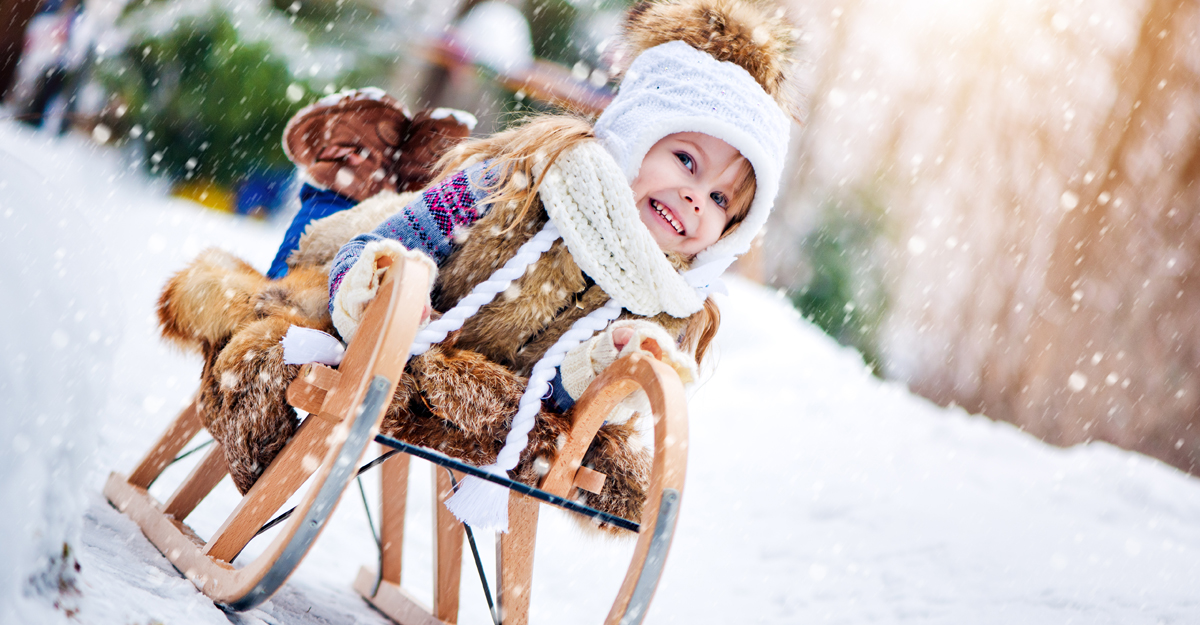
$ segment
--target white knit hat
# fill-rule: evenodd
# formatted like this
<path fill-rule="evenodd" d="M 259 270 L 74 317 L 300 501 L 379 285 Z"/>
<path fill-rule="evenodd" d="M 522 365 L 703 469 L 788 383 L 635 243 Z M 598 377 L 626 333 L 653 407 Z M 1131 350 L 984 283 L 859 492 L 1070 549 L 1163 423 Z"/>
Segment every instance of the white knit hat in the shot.
<path fill-rule="evenodd" d="M 693 268 L 711 264 L 717 274 L 748 249 L 753 239 L 766 221 L 779 188 L 790 130 L 789 118 L 775 101 L 744 68 L 734 63 L 720 61 L 682 41 L 672 41 L 644 50 L 626 71 L 617 95 L 595 123 L 594 133 L 621 166 L 630 182 L 636 177 L 643 159 L 653 145 L 668 135 L 681 132 L 699 132 L 722 140 L 735 148 L 749 161 L 755 173 L 757 189 L 745 220 L 734 231 L 699 253 L 693 263 Z"/>

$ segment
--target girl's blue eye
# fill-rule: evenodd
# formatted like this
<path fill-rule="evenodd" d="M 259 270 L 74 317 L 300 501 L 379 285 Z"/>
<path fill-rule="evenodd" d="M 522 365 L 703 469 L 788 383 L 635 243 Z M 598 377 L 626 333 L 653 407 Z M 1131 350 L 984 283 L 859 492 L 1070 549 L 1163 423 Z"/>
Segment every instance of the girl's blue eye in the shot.
<path fill-rule="evenodd" d="M 690 170 L 690 171 L 694 169 L 693 159 L 686 153 L 676 153 L 677 157 L 684 166 Z"/>
<path fill-rule="evenodd" d="M 719 192 L 712 192 L 710 195 L 711 199 L 720 207 L 724 209 L 728 207 L 728 199 L 723 193 Z"/>

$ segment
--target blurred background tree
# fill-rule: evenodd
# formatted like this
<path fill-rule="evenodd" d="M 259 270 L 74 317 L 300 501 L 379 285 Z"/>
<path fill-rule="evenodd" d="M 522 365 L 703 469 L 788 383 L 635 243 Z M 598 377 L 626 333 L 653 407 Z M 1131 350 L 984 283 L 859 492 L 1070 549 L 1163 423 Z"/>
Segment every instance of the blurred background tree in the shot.
<path fill-rule="evenodd" d="M 874 188 L 896 243 L 886 265 L 886 311 L 878 335 L 883 374 L 933 399 L 1011 422 L 1060 446 L 1100 439 L 1153 455 L 1192 473 L 1200 466 L 1200 327 L 1193 312 L 1200 308 L 1200 183 L 1200 3 L 1195 0 L 1007 0 L 900 2 L 873 0 L 790 2 L 801 21 L 808 62 L 800 68 L 812 97 L 807 127 L 793 144 L 792 177 L 765 240 L 765 276 L 795 293 L 804 291 L 813 266 L 802 240 L 822 228 L 827 200 L 853 188 Z"/>
<path fill-rule="evenodd" d="M 105 56 L 96 74 L 111 95 L 123 136 L 144 146 L 145 164 L 150 172 L 178 180 L 180 193 L 215 205 L 222 189 L 231 189 L 239 212 L 249 212 L 279 201 L 292 169 L 279 144 L 287 119 L 317 96 L 351 85 L 374 84 L 387 75 L 394 53 L 385 36 L 387 19 L 374 7 L 349 0 L 315 0 L 267 3 L 243 2 L 236 3 L 159 0 L 129 4 L 117 24 L 126 34 L 126 43 L 118 53 Z"/>
<path fill-rule="evenodd" d="M 278 145 L 285 122 L 300 108 L 300 98 L 288 98 L 288 90 L 307 89 L 294 79 L 283 57 L 274 54 L 270 42 L 244 40 L 226 12 L 215 12 L 209 15 L 184 17 L 163 34 L 137 32 L 122 55 L 105 63 L 101 76 L 125 108 L 124 122 L 130 126 L 130 138 L 145 144 L 146 164 L 152 173 L 160 173 L 178 180 L 201 178 L 232 186 L 249 174 L 291 167 Z"/>
<path fill-rule="evenodd" d="M 886 267 L 890 249 L 885 230 L 887 223 L 883 212 L 867 193 L 858 193 L 846 198 L 829 201 L 822 205 L 818 225 L 799 241 L 803 263 L 795 282 L 801 286 L 792 295 L 793 302 L 804 316 L 841 343 L 856 348 L 874 373 L 880 374 L 879 330 L 887 310 Z"/>

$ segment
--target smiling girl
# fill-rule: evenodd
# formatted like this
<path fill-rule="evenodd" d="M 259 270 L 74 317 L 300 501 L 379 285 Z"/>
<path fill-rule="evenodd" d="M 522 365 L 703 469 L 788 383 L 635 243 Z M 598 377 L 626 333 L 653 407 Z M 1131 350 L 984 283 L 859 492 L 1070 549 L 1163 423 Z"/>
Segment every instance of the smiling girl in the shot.
<path fill-rule="evenodd" d="M 790 125 L 783 91 L 793 31 L 777 11 L 755 3 L 732 0 L 691 0 L 639 5 L 631 10 L 625 34 L 632 61 L 611 104 L 594 124 L 568 116 L 541 116 L 502 133 L 462 143 L 439 162 L 438 175 L 417 199 L 405 205 L 386 193 L 363 203 L 394 204 L 394 214 L 371 233 L 358 236 L 341 249 L 330 272 L 330 305 L 334 323 L 345 341 L 351 338 L 381 279 L 380 258 L 401 257 L 426 263 L 437 273 L 430 292 L 433 311 L 456 311 L 431 324 L 427 332 L 450 339 L 410 361 L 409 372 L 421 405 L 389 411 L 383 430 L 401 434 L 422 408 L 463 429 L 479 428 L 472 419 L 507 420 L 521 403 L 511 430 L 529 432 L 541 411 L 567 412 L 589 383 L 624 351 L 649 348 L 690 383 L 720 321 L 708 292 L 718 276 L 749 245 L 766 220 L 779 185 Z M 496 389 L 487 411 L 429 401 L 447 381 L 428 372 L 451 367 L 433 364 L 452 351 L 477 354 L 468 384 L 499 375 L 540 401 L 532 408 Z M 496 472 L 516 470 L 523 441 L 483 457 Z M 499 268 L 518 266 L 517 280 L 501 280 Z M 582 342 L 571 327 L 599 330 Z M 489 304 L 466 306 L 481 295 L 496 296 Z"/>

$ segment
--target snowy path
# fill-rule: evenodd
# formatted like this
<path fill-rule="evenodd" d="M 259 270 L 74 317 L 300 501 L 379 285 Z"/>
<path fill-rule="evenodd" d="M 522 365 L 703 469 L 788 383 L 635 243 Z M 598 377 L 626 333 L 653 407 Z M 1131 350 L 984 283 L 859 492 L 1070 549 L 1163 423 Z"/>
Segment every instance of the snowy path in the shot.
<path fill-rule="evenodd" d="M 1047 446 L 1009 426 L 933 405 L 866 374 L 857 355 L 833 344 L 770 291 L 733 281 L 731 298 L 723 303 L 720 370 L 692 399 L 689 474 L 678 535 L 647 623 L 1200 623 L 1200 482 L 1152 460 L 1100 444 L 1064 450 Z M 231 219 L 167 197 L 124 167 L 116 156 L 75 141 L 53 143 L 9 125 L 0 125 L 0 150 L 15 154 L 77 200 L 105 254 L 95 262 L 111 281 L 124 312 L 106 405 L 95 407 L 99 440 L 92 460 L 80 555 L 84 596 L 75 622 L 108 624 L 277 623 L 385 623 L 349 589 L 358 567 L 372 562 L 374 551 L 359 498 L 348 495 L 313 552 L 280 595 L 250 614 L 225 615 L 204 598 L 151 547 L 132 523 L 110 508 L 98 493 L 108 470 L 128 470 L 194 390 L 198 360 L 172 351 L 157 340 L 153 302 L 166 277 L 207 245 L 220 245 L 264 269 L 282 233 L 281 226 Z M 534 623 L 598 623 L 620 580 L 631 545 L 584 538 L 564 516 L 544 513 L 535 574 Z M 405 562 L 418 596 L 428 599 L 429 537 L 412 534 Z M 213 531 L 236 494 L 228 483 L 190 519 L 201 536 Z M 472 567 L 464 566 L 462 624 L 489 622 Z M 427 524 L 431 512 L 422 497 L 410 512 L 413 524 Z M 414 470 L 413 489 L 428 488 L 428 473 Z"/>

